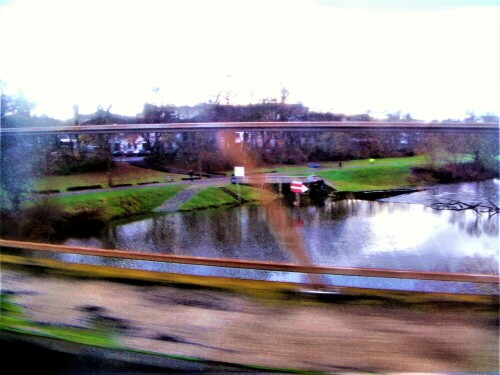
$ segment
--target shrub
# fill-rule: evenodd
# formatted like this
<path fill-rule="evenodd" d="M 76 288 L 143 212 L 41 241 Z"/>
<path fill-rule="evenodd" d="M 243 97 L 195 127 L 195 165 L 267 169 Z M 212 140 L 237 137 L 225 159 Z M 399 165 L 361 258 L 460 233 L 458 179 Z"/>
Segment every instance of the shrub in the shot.
<path fill-rule="evenodd" d="M 442 165 L 423 167 L 416 167 L 412 168 L 412 173 L 423 178 L 431 178 L 440 183 L 447 183 L 463 181 L 474 181 L 497 177 L 499 174 L 498 170 L 486 169 L 481 165 L 475 162 L 469 162 L 467 163 L 450 163 Z"/>
<path fill-rule="evenodd" d="M 96 155 L 90 155 L 80 156 L 68 154 L 62 154 L 52 164 L 50 170 L 46 173 L 53 175 L 69 175 L 78 173 L 93 172 L 106 171 L 113 167 L 114 163 L 112 159 L 109 155 L 104 155 L 100 154 Z"/>
<path fill-rule="evenodd" d="M 68 192 L 71 191 L 90 190 L 93 189 L 100 189 L 103 187 L 100 185 L 90 185 L 88 186 L 82 186 L 68 187 L 67 190 Z"/>
<path fill-rule="evenodd" d="M 129 183 L 124 183 L 122 184 L 113 184 L 112 186 L 113 188 L 118 187 L 129 187 L 134 185 Z"/>
<path fill-rule="evenodd" d="M 67 214 L 63 211 L 61 207 L 49 199 L 44 199 L 37 204 L 20 212 L 12 213 L 2 213 L 2 219 L 10 219 L 3 222 L 9 225 L 2 225 L 2 236 L 13 238 L 21 238 L 25 240 L 38 240 L 49 241 L 54 238 L 59 231 L 67 225 Z"/>
<path fill-rule="evenodd" d="M 158 184 L 160 182 L 156 181 L 151 181 L 149 182 L 139 182 L 138 185 L 154 184 Z"/>
<path fill-rule="evenodd" d="M 60 193 L 60 190 L 56 189 L 49 189 L 45 190 L 32 190 L 31 192 L 35 194 L 49 194 Z"/>

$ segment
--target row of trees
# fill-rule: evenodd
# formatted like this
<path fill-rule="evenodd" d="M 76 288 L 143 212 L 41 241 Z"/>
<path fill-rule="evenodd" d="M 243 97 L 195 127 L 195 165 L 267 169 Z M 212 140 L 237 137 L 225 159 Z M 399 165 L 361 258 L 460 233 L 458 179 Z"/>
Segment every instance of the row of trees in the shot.
<path fill-rule="evenodd" d="M 349 115 L 338 113 L 312 111 L 307 107 L 301 104 L 278 103 L 277 101 L 264 101 L 258 104 L 238 105 L 211 103 L 205 103 L 192 106 L 157 105 L 148 103 L 144 105 L 143 112 L 134 117 L 117 115 L 105 110 L 100 109 L 92 115 L 83 116 L 76 113 L 74 123 L 78 125 L 94 125 L 129 123 L 144 123 L 201 122 L 268 122 L 291 121 L 309 122 L 316 121 L 377 121 L 368 113 Z M 477 116 L 473 113 L 469 113 L 464 120 L 450 119 L 444 120 L 444 122 L 467 122 L 498 123 L 499 119 L 497 115 L 489 114 Z M 387 114 L 385 121 L 410 122 L 420 121 L 415 119 L 408 113 L 398 112 Z"/>
<path fill-rule="evenodd" d="M 251 165 L 280 164 L 295 164 L 316 161 L 336 161 L 356 159 L 406 156 L 425 154 L 429 156 L 429 168 L 435 168 L 444 164 L 455 164 L 462 167 L 464 154 L 469 154 L 478 171 L 497 170 L 498 138 L 485 134 L 467 134 L 459 133 L 453 134 L 453 143 L 448 133 L 374 131 L 368 132 L 314 131 L 273 131 L 266 130 L 260 131 L 230 132 L 232 131 L 157 133 L 146 139 L 151 145 L 152 155 L 147 159 L 153 164 L 175 164 L 207 171 L 217 171 L 230 169 L 237 163 L 243 165 L 245 160 L 233 160 L 241 155 L 251 158 Z M 242 151 L 234 153 L 235 148 Z"/>
<path fill-rule="evenodd" d="M 46 116 L 31 116 L 31 114 L 36 105 L 21 96 L 9 96 L 2 93 L 1 100 L 1 126 L 5 127 L 75 125 L 93 125 L 141 123 L 202 122 L 264 122 L 287 121 L 375 121 L 368 113 L 349 115 L 339 113 L 311 111 L 308 107 L 301 104 L 292 104 L 286 103 L 286 95 L 282 95 L 281 101 L 272 98 L 264 99 L 260 103 L 244 105 L 221 104 L 218 100 L 191 106 L 158 105 L 149 103 L 145 104 L 141 113 L 136 116 L 127 116 L 111 113 L 111 105 L 105 109 L 100 105 L 94 114 L 80 114 L 78 106 L 74 106 L 74 118 L 66 121 L 57 120 Z M 461 121 L 472 122 L 499 123 L 499 117 L 493 114 L 476 115 L 472 112 L 468 112 L 467 117 Z M 410 114 L 399 112 L 387 114 L 386 121 L 405 121 L 410 122 L 417 121 Z M 447 122 L 460 120 L 447 119 Z"/>

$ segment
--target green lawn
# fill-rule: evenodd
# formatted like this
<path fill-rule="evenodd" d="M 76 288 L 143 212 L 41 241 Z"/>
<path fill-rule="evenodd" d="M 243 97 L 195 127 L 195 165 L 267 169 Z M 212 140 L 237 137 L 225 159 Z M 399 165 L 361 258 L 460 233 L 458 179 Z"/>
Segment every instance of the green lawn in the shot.
<path fill-rule="evenodd" d="M 182 204 L 179 208 L 180 211 L 188 211 L 192 210 L 209 208 L 214 207 L 231 204 L 236 204 L 237 202 L 235 198 L 227 194 L 217 187 L 208 187 L 201 191 L 188 201 Z"/>
<path fill-rule="evenodd" d="M 217 187 L 207 187 L 194 196 L 192 199 L 182 204 L 179 209 L 181 211 L 186 211 L 216 207 L 224 205 L 236 204 L 238 203 L 237 199 L 226 193 Z M 236 194 L 238 194 L 245 200 L 251 202 L 262 202 L 274 199 L 276 195 L 270 191 L 244 185 L 239 185 L 239 191 L 237 185 L 229 184 L 224 187 Z"/>
<path fill-rule="evenodd" d="M 172 186 L 140 188 L 83 194 L 79 194 L 53 198 L 53 202 L 62 206 L 63 210 L 69 213 L 73 213 L 98 211 L 100 220 L 108 220 L 127 217 L 133 215 L 145 213 L 150 211 L 175 195 L 181 190 L 187 187 L 186 185 L 170 185 Z"/>
<path fill-rule="evenodd" d="M 309 168 L 306 163 L 302 165 L 286 166 L 280 165 L 269 167 L 263 167 L 252 170 L 251 173 L 269 173 L 274 171 L 278 173 L 282 173 L 292 175 L 303 175 L 318 174 L 319 171 L 326 169 L 339 169 L 338 162 L 318 162 L 322 168 L 318 169 L 314 168 Z M 372 165 L 416 165 L 423 164 L 429 159 L 424 155 L 420 155 L 418 156 L 374 159 L 373 164 L 369 159 L 365 159 L 342 161 L 342 167 L 356 167 Z M 231 175 L 231 171 L 226 174 Z"/>
<path fill-rule="evenodd" d="M 118 344 L 114 338 L 113 332 L 107 331 L 100 329 L 90 329 L 62 326 L 52 326 L 39 324 L 28 319 L 21 306 L 14 303 L 11 296 L 3 293 L 0 296 L 0 304 L 1 308 L 0 319 L 0 331 L 18 333 L 50 338 L 99 347 L 115 348 Z"/>
<path fill-rule="evenodd" d="M 408 179 L 411 173 L 411 165 L 401 165 L 372 165 L 362 166 L 355 168 L 346 168 L 334 170 L 319 171 L 318 175 L 331 181 L 337 190 L 344 191 L 350 191 L 373 190 L 407 187 L 412 186 Z"/>
<path fill-rule="evenodd" d="M 368 159 L 351 160 L 342 162 L 342 167 L 353 167 L 375 165 L 416 165 L 425 163 L 428 159 L 428 157 L 424 155 L 418 155 L 420 156 L 407 157 L 385 158 L 378 159 L 374 159 L 373 163 Z M 329 162 L 322 164 L 322 167 L 327 168 L 338 168 L 338 162 L 329 163 Z"/>
<path fill-rule="evenodd" d="M 42 190 L 56 189 L 64 192 L 69 187 L 79 186 L 100 185 L 103 187 L 109 187 L 109 177 L 107 172 L 94 172 L 92 173 L 86 173 L 64 176 L 52 176 L 39 179 L 35 181 L 35 190 Z M 150 182 L 154 181 L 163 182 L 170 178 L 174 181 L 180 181 L 181 178 L 187 176 L 182 175 L 167 173 L 133 166 L 127 163 L 118 162 L 115 167 L 110 173 L 113 184 L 131 184 L 136 185 L 140 182 Z"/>
<path fill-rule="evenodd" d="M 307 165 L 295 166 L 281 166 L 265 168 L 261 168 L 251 171 L 254 173 L 259 172 L 263 173 L 268 172 L 275 171 L 279 173 L 290 175 L 317 175 L 332 181 L 338 190 L 345 191 L 374 190 L 387 189 L 412 186 L 408 179 L 411 173 L 411 167 L 424 164 L 428 161 L 428 157 L 424 155 L 419 156 L 375 159 L 373 161 L 366 159 L 343 161 L 341 169 L 338 165 L 338 162 L 329 162 L 319 163 L 321 168 L 317 169 L 313 168 L 308 168 Z"/>

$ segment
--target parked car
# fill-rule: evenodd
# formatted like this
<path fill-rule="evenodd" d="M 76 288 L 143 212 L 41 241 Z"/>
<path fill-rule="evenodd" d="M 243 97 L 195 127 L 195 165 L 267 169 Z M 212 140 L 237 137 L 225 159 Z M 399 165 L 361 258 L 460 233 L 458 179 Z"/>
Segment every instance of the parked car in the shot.
<path fill-rule="evenodd" d="M 150 155 L 150 151 L 142 149 L 138 149 L 134 150 L 134 155 L 137 156 L 145 156 Z"/>

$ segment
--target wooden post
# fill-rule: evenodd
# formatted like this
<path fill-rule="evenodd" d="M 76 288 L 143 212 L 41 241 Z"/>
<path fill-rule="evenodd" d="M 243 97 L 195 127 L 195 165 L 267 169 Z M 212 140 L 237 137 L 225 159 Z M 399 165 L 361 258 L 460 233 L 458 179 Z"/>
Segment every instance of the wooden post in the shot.
<path fill-rule="evenodd" d="M 300 207 L 300 193 L 295 193 L 296 201 L 295 199 L 294 206 L 299 207 Z"/>
<path fill-rule="evenodd" d="M 238 180 L 237 184 L 237 188 L 238 202 L 241 207 L 241 200 L 240 185 Z"/>

